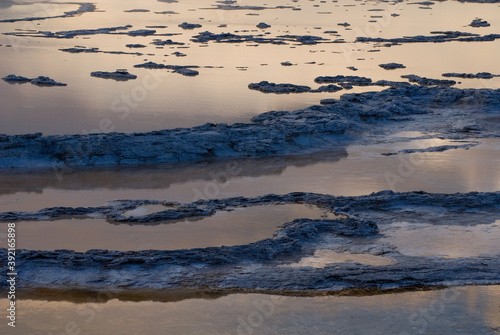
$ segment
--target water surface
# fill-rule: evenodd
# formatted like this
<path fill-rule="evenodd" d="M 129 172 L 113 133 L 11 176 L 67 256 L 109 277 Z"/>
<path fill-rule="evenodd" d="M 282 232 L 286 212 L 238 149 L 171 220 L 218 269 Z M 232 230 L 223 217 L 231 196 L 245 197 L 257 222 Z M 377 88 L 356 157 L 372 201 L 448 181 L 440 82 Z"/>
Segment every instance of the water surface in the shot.
<path fill-rule="evenodd" d="M 493 335 L 500 334 L 500 314 L 498 303 L 500 296 L 500 286 L 471 286 L 441 290 L 346 297 L 338 296 L 298 297 L 257 294 L 235 294 L 215 299 L 192 299 L 174 302 L 151 301 L 147 296 L 121 301 L 114 298 L 118 295 L 112 291 L 94 295 L 86 299 L 80 295 L 79 303 L 45 300 L 20 300 L 19 325 L 15 332 L 1 324 L 5 334 L 42 334 L 59 333 L 72 329 L 91 334 L 109 334 L 118 332 L 123 335 L 167 332 L 174 335 L 189 334 L 195 335 L 236 334 L 346 334 L 404 335 L 429 334 Z M 7 300 L 1 299 L 0 303 L 3 307 Z"/>
<path fill-rule="evenodd" d="M 321 75 L 360 75 L 374 79 L 401 80 L 400 75 L 410 73 L 438 79 L 445 72 L 488 72 L 500 74 L 500 67 L 495 57 L 500 50 L 500 41 L 469 43 L 421 43 L 379 48 L 372 44 L 352 43 L 358 36 L 393 38 L 405 36 L 428 35 L 432 31 L 460 31 L 484 34 L 498 33 L 498 4 L 473 4 L 454 1 L 436 2 L 429 11 L 408 3 L 388 3 L 352 1 L 334 2 L 307 1 L 287 2 L 273 0 L 264 2 L 267 7 L 294 6 L 301 9 L 230 10 L 208 9 L 218 3 L 196 0 L 175 2 L 106 0 L 96 2 L 98 11 L 72 17 L 29 22 L 0 23 L 0 33 L 25 30 L 59 31 L 132 25 L 134 29 L 145 29 L 149 26 L 167 26 L 155 29 L 159 34 L 170 33 L 182 35 L 134 37 L 123 35 L 99 35 L 79 36 L 72 39 L 56 39 L 0 35 L 0 77 L 13 73 L 29 77 L 44 75 L 69 84 L 67 87 L 37 87 L 29 84 L 12 85 L 0 80 L 1 120 L 0 133 L 12 134 L 42 132 L 47 135 L 58 134 L 119 131 L 123 132 L 146 131 L 199 125 L 208 122 L 248 122 L 252 116 L 271 110 L 293 110 L 319 103 L 320 99 L 338 97 L 348 90 L 336 93 L 275 95 L 248 90 L 247 84 L 264 80 L 279 83 L 291 83 L 315 87 L 314 78 Z M 206 30 L 216 33 L 228 32 L 241 34 L 300 35 L 314 35 L 334 40 L 342 38 L 349 43 L 307 45 L 273 45 L 249 43 L 231 44 L 210 42 L 206 45 L 189 41 L 195 34 Z M 0 19 L 59 15 L 66 11 L 76 9 L 76 5 L 32 3 L 28 5 L 15 5 L 1 9 Z M 152 61 L 165 64 L 201 66 L 199 76 L 190 78 L 160 70 L 134 69 L 134 65 Z M 113 71 L 118 68 L 127 69 L 138 76 L 137 80 L 122 82 L 90 77 L 92 71 Z M 142 56 L 96 53 L 71 54 L 57 50 L 74 46 L 96 47 L 103 51 L 140 52 Z M 489 80 L 463 80 L 459 87 L 500 87 L 500 77 Z M 150 43 L 157 38 L 183 42 L 184 46 L 166 46 L 160 49 Z M 403 63 L 408 68 L 391 71 L 382 70 L 378 65 L 389 62 Z M 491 23 L 490 27 L 477 29 L 467 26 L 477 16 Z M 184 30 L 177 26 L 184 21 L 203 25 L 200 29 Z M 238 1 L 237 5 L 263 6 L 263 2 Z M 135 8 L 149 9 L 149 13 L 124 13 Z M 141 43 L 147 48 L 129 49 L 125 44 Z M 260 22 L 270 23 L 271 27 L 263 30 L 254 27 Z M 348 92 L 382 89 L 378 87 L 358 88 Z M 336 24 L 343 22 L 352 24 L 347 29 Z M 163 11 L 173 11 L 180 14 L 154 14 Z M 172 52 L 183 52 L 186 57 L 176 57 Z M 281 66 L 284 61 L 292 62 L 295 66 Z M 357 67 L 357 72 L 349 71 L 348 66 Z M 324 31 L 338 31 L 334 35 Z"/>
<path fill-rule="evenodd" d="M 38 250 L 47 250 L 66 249 L 84 252 L 91 249 L 101 249 L 127 251 L 144 250 L 170 250 L 228 246 L 249 244 L 267 238 L 271 238 L 281 225 L 292 220 L 301 218 L 318 219 L 325 218 L 334 219 L 335 215 L 317 207 L 299 204 L 287 204 L 285 205 L 272 205 L 237 208 L 230 211 L 220 211 L 210 217 L 195 217 L 180 221 L 166 221 L 147 224 L 133 224 L 109 222 L 103 219 L 67 219 L 54 221 L 30 222 L 21 222 L 17 223 L 18 242 L 17 247 L 21 249 Z M 0 248 L 6 248 L 7 239 L 3 237 L 0 241 Z"/>

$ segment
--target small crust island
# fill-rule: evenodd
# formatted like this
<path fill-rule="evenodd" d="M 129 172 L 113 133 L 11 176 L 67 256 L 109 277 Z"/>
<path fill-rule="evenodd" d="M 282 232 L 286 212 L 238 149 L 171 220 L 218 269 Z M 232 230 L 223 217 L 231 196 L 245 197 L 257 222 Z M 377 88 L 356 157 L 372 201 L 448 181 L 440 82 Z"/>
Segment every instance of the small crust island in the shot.
<path fill-rule="evenodd" d="M 36 78 L 31 79 L 26 77 L 14 75 L 15 74 L 11 74 L 1 79 L 7 82 L 12 83 L 24 83 L 31 82 L 31 84 L 39 86 L 67 86 L 67 84 L 65 83 L 55 81 L 55 80 L 45 76 L 40 76 Z"/>
<path fill-rule="evenodd" d="M 107 79 L 113 79 L 119 81 L 125 81 L 138 78 L 136 77 L 138 76 L 129 73 L 127 70 L 122 69 L 118 69 L 114 72 L 110 72 L 100 71 L 92 72 L 90 76 L 95 77 Z"/>

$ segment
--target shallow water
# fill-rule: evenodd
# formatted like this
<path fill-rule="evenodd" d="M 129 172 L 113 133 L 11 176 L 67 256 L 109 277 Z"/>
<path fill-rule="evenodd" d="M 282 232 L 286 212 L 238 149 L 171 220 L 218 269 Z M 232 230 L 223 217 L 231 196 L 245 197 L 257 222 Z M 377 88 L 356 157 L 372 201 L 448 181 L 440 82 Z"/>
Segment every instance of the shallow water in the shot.
<path fill-rule="evenodd" d="M 79 298 L 80 303 L 28 299 L 20 301 L 18 327 L 15 333 L 1 325 L 6 334 L 41 334 L 60 333 L 68 330 L 97 335 L 114 333 L 127 334 L 162 333 L 175 334 L 309 334 L 393 334 L 397 335 L 420 334 L 465 334 L 491 335 L 500 334 L 499 286 L 470 286 L 440 290 L 346 297 L 338 296 L 300 297 L 253 294 L 234 294 L 218 298 L 192 299 L 175 302 L 150 301 L 146 294 L 123 302 L 114 298 L 118 295 L 112 291 Z M 1 299 L 0 304 L 4 305 L 7 300 Z"/>
<path fill-rule="evenodd" d="M 19 222 L 17 226 L 18 240 L 18 248 L 33 250 L 50 250 L 65 249 L 83 252 L 92 249 L 102 249 L 126 251 L 145 250 L 170 250 L 242 245 L 252 243 L 267 238 L 271 238 L 278 227 L 287 222 L 300 218 L 318 219 L 323 218 L 336 218 L 334 214 L 312 206 L 297 204 L 286 204 L 237 208 L 231 211 L 221 211 L 209 217 L 195 217 L 180 221 L 171 221 L 157 222 L 152 225 L 107 222 L 101 219 L 70 219 L 54 221 L 34 222 Z M 7 239 L 3 237 L 0 241 L 0 248 L 6 248 Z"/>
<path fill-rule="evenodd" d="M 155 205 L 144 205 L 125 212 L 122 215 L 126 217 L 130 216 L 133 217 L 138 217 L 148 215 L 159 212 L 168 210 L 174 208 L 175 208 L 175 206 Z"/>
<path fill-rule="evenodd" d="M 360 36 L 391 38 L 418 35 L 429 35 L 430 31 L 455 30 L 482 34 L 499 33 L 495 27 L 500 23 L 497 14 L 498 4 L 467 4 L 450 1 L 434 3 L 431 10 L 420 9 L 418 5 L 352 1 L 340 3 L 305 1 L 285 3 L 275 0 L 265 2 L 270 6 L 289 5 L 300 7 L 300 12 L 289 9 L 268 9 L 259 11 L 203 9 L 214 4 L 197 0 L 166 3 L 155 1 L 127 1 L 109 0 L 96 2 L 98 11 L 74 17 L 31 22 L 0 23 L 0 33 L 17 31 L 15 29 L 54 31 L 133 25 L 133 29 L 161 25 L 169 28 L 155 28 L 158 33 L 182 33 L 175 36 L 130 37 L 126 35 L 94 35 L 63 39 L 24 37 L 0 35 L 0 73 L 2 77 L 11 73 L 31 77 L 43 75 L 68 83 L 68 87 L 38 87 L 29 84 L 12 85 L 0 80 L 1 121 L 0 133 L 14 134 L 38 132 L 57 134 L 118 131 L 122 132 L 145 131 L 198 125 L 207 122 L 246 122 L 254 115 L 271 110 L 293 110 L 319 103 L 320 99 L 336 97 L 343 93 L 382 89 L 378 87 L 359 88 L 335 93 L 274 95 L 248 90 L 247 84 L 264 80 L 272 82 L 286 82 L 317 87 L 313 80 L 316 76 L 340 74 L 366 76 L 374 79 L 401 80 L 400 75 L 412 73 L 437 79 L 445 72 L 488 72 L 500 74 L 500 67 L 495 57 L 500 50 L 500 42 L 448 43 L 421 43 L 379 48 L 363 43 L 303 45 L 267 45 L 211 43 L 206 46 L 189 41 L 192 36 L 202 31 L 254 34 L 269 32 L 274 36 L 285 34 L 314 35 L 333 39 L 342 38 L 349 42 Z M 76 9 L 74 5 L 45 5 L 36 4 L 3 8 L 0 19 L 35 16 L 37 6 L 39 16 L 56 15 Z M 216 66 L 224 68 L 201 68 L 199 77 L 190 78 L 160 70 L 136 69 L 132 67 L 146 60 L 182 65 Z M 137 80 L 119 82 L 90 77 L 91 71 L 113 71 L 118 68 L 124 68 L 139 76 Z M 102 54 L 68 54 L 57 49 L 77 46 L 99 47 L 103 51 L 142 52 L 143 56 Z M 464 79 L 458 87 L 500 87 L 500 77 L 488 80 Z M 160 50 L 149 44 L 155 37 L 187 43 L 181 49 L 167 46 Z M 401 62 L 408 68 L 391 71 L 380 69 L 378 63 Z M 477 16 L 491 22 L 491 27 L 475 28 L 466 26 Z M 176 26 L 184 21 L 203 24 L 201 29 L 183 30 Z M 124 46 L 129 43 L 143 43 L 147 48 L 131 49 Z M 123 13 L 134 8 L 150 9 L 150 13 Z M 272 27 L 261 31 L 254 26 L 260 22 L 270 23 Z M 162 15 L 153 12 L 171 10 L 180 14 Z M 348 30 L 336 24 L 347 20 L 351 25 Z M 263 5 L 253 2 L 239 1 L 238 5 Z M 175 51 L 186 53 L 186 58 L 172 55 Z M 283 61 L 290 61 L 297 66 L 280 66 Z M 369 23 L 373 15 L 383 17 Z M 347 66 L 355 66 L 359 71 L 347 70 Z M 336 30 L 338 34 L 324 34 L 329 30 Z M 224 22 L 228 28 L 217 27 Z M 392 13 L 401 14 L 393 18 Z M 366 52 L 375 49 L 380 52 Z"/>
<path fill-rule="evenodd" d="M 449 144 L 464 144 L 437 139 L 416 140 L 407 142 L 385 143 L 371 146 L 353 145 L 343 150 L 300 156 L 197 163 L 178 166 L 127 168 L 63 173 L 59 175 L 52 171 L 42 174 L 0 174 L 0 181 L 4 186 L 0 191 L 0 211 L 32 211 L 55 206 L 102 206 L 108 201 L 120 199 L 150 199 L 187 202 L 210 198 L 222 198 L 238 196 L 252 197 L 272 193 L 283 194 L 300 191 L 349 196 L 362 195 L 384 190 L 405 191 L 423 190 L 428 192 L 447 193 L 479 191 L 488 192 L 500 189 L 500 172 L 497 160 L 500 143 L 499 139 L 480 139 L 481 144 L 468 150 L 458 149 L 445 151 L 384 156 L 380 154 L 408 148 L 425 148 Z M 420 135 L 403 133 L 395 137 L 417 137 Z"/>
<path fill-rule="evenodd" d="M 500 220 L 492 224 L 483 224 L 467 226 L 460 226 L 421 224 L 396 223 L 382 229 L 384 237 L 379 242 L 386 242 L 396 246 L 397 250 L 404 255 L 415 256 L 438 256 L 446 258 L 458 258 L 477 257 L 482 255 L 486 257 L 500 257 Z"/>
<path fill-rule="evenodd" d="M 283 265 L 283 267 L 306 267 L 323 268 L 338 263 L 356 263 L 375 266 L 381 266 L 395 264 L 395 261 L 388 257 L 365 254 L 355 254 L 348 252 L 336 252 L 326 249 L 320 249 L 315 251 L 314 255 L 312 256 L 303 257 L 299 262 Z"/>

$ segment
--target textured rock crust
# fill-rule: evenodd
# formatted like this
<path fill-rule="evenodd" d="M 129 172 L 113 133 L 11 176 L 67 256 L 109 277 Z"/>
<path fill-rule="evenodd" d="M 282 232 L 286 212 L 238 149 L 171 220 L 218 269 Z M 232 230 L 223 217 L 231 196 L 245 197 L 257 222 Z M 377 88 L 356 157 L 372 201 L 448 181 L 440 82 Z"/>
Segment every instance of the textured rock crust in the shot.
<path fill-rule="evenodd" d="M 173 70 L 174 73 L 177 73 L 181 74 L 185 76 L 196 76 L 200 73 L 196 70 L 193 70 L 193 68 L 199 68 L 199 66 L 190 66 L 172 65 L 168 65 L 156 63 L 150 61 L 142 64 L 135 65 L 134 67 L 136 68 L 157 69 L 168 69 Z"/>
<path fill-rule="evenodd" d="M 257 25 L 256 26 L 257 28 L 264 29 L 269 28 L 272 26 L 263 22 L 262 22 Z"/>
<path fill-rule="evenodd" d="M 294 42 L 303 45 L 312 45 L 322 43 L 344 43 L 344 41 L 332 41 L 318 36 L 306 35 L 280 35 L 276 37 L 265 37 L 265 34 L 251 35 L 242 35 L 230 33 L 220 33 L 218 34 L 206 31 L 192 37 L 191 41 L 199 43 L 207 43 L 211 41 L 218 43 L 241 43 L 248 42 L 262 44 L 286 45 Z"/>
<path fill-rule="evenodd" d="M 90 73 L 92 77 L 95 77 L 107 79 L 113 79 L 121 81 L 123 81 L 137 78 L 137 76 L 130 73 L 124 70 L 118 70 L 114 72 L 98 71 Z"/>
<path fill-rule="evenodd" d="M 275 111 L 260 114 L 252 119 L 252 123 L 222 124 L 206 124 L 198 127 L 170 129 L 145 133 L 115 133 L 80 135 L 44 136 L 40 133 L 14 136 L 0 135 L 0 168 L 49 168 L 153 164 L 226 157 L 256 157 L 295 154 L 329 149 L 344 145 L 348 141 L 369 139 L 371 134 L 390 134 L 396 129 L 435 132 L 450 138 L 481 137 L 496 136 L 498 124 L 493 120 L 500 107 L 500 90 L 488 89 L 461 89 L 445 87 L 423 87 L 410 85 L 410 87 L 387 89 L 383 91 L 344 95 L 339 99 L 328 99 L 326 106 L 314 106 L 293 112 Z M 152 63 L 147 63 L 140 66 L 150 68 L 171 68 L 178 72 L 192 69 Z"/>
<path fill-rule="evenodd" d="M 68 84 L 55 81 L 55 80 L 45 76 L 41 76 L 32 79 L 21 76 L 13 75 L 15 74 L 11 74 L 1 79 L 7 82 L 12 83 L 20 83 L 20 84 L 29 82 L 34 85 L 41 86 L 68 86 L 66 85 Z"/>
<path fill-rule="evenodd" d="M 298 85 L 286 83 L 287 84 L 280 84 L 270 83 L 266 81 L 262 81 L 259 83 L 252 83 L 248 85 L 249 89 L 256 90 L 260 91 L 264 93 L 286 94 L 293 93 L 303 93 L 307 92 L 310 93 L 331 92 L 335 92 L 343 89 L 342 87 L 335 85 L 330 85 L 322 86 L 316 89 L 311 89 L 311 87 L 303 85 Z"/>
<path fill-rule="evenodd" d="M 500 217 L 500 192 L 484 193 L 431 194 L 423 192 L 396 193 L 385 191 L 365 196 L 345 197 L 307 193 L 294 193 L 286 195 L 270 195 L 254 198 L 235 198 L 216 200 L 202 200 L 189 204 L 180 204 L 162 201 L 146 200 L 115 201 L 107 206 L 88 208 L 51 208 L 31 213 L 0 213 L 2 221 L 34 219 L 51 220 L 64 216 L 75 217 L 103 215 L 113 222 L 133 224 L 207 215 L 230 208 L 271 204 L 302 203 L 313 205 L 338 213 L 339 219 L 314 220 L 305 218 L 284 223 L 272 237 L 247 245 L 181 250 L 152 250 L 128 252 L 101 250 L 91 250 L 85 253 L 62 250 L 49 251 L 19 250 L 17 254 L 17 267 L 24 269 L 18 275 L 18 286 L 25 288 L 61 288 L 77 286 L 81 289 L 158 289 L 173 288 L 219 290 L 223 289 L 272 291 L 332 292 L 350 289 L 385 289 L 445 285 L 488 284 L 500 284 L 500 258 L 495 255 L 466 258 L 449 259 L 440 257 L 415 257 L 402 254 L 389 245 L 376 243 L 379 236 L 378 225 L 404 220 L 409 222 L 459 225 L 492 224 Z M 282 267 L 312 253 L 319 248 L 323 248 L 333 239 L 337 239 L 337 250 L 364 254 L 381 255 L 394 259 L 395 265 L 373 266 L 352 263 L 336 263 L 321 269 L 306 267 Z M 144 204 L 162 203 L 174 209 L 139 217 L 123 217 L 124 211 Z M 0 287 L 6 287 L 6 271 L 2 270 Z M 6 249 L 0 249 L 0 257 L 6 257 Z M 457 220 L 459 214 L 464 220 Z"/>
<path fill-rule="evenodd" d="M 431 78 L 422 77 L 412 74 L 408 75 L 404 75 L 400 76 L 403 78 L 407 78 L 410 82 L 420 84 L 418 85 L 425 86 L 452 86 L 456 84 L 456 81 L 452 80 L 431 79 Z"/>
<path fill-rule="evenodd" d="M 40 37 L 49 38 L 56 38 L 69 39 L 73 38 L 77 36 L 84 36 L 102 34 L 109 34 L 117 32 L 115 31 L 127 30 L 131 28 L 131 25 L 127 25 L 125 26 L 121 26 L 105 28 L 91 29 L 83 29 L 67 31 L 52 32 L 48 31 L 38 31 L 34 32 L 30 31 L 25 31 L 8 33 L 4 33 L 5 35 L 22 36 Z"/>
<path fill-rule="evenodd" d="M 475 74 L 469 73 L 446 73 L 442 74 L 442 76 L 447 77 L 454 77 L 466 79 L 491 79 L 495 77 L 499 77 L 500 75 L 495 75 L 488 72 L 480 72 Z"/>
<path fill-rule="evenodd" d="M 185 22 L 182 23 L 177 26 L 179 27 L 186 30 L 191 30 L 196 28 L 200 28 L 203 26 L 200 24 L 193 24 Z"/>
<path fill-rule="evenodd" d="M 396 69 L 405 68 L 407 67 L 402 64 L 398 63 L 387 63 L 383 64 L 379 64 L 379 68 L 380 67 L 386 70 L 392 70 Z"/>
<path fill-rule="evenodd" d="M 474 27 L 489 27 L 490 25 L 490 23 L 486 21 L 479 18 L 475 19 L 469 24 L 469 26 Z"/>
<path fill-rule="evenodd" d="M 132 55 L 139 56 L 143 55 L 143 53 L 135 52 L 113 51 L 103 51 L 96 47 L 91 48 L 81 47 L 70 47 L 72 48 L 68 48 L 58 49 L 61 51 L 71 53 L 96 53 L 113 54 L 118 55 L 116 54 L 125 55 Z M 134 44 L 132 47 L 139 47 Z M 130 47 L 130 44 L 126 46 Z"/>
<path fill-rule="evenodd" d="M 358 42 L 366 42 L 389 43 L 391 44 L 387 46 L 405 43 L 439 43 L 455 41 L 464 42 L 483 42 L 494 41 L 500 38 L 500 34 L 490 34 L 482 36 L 477 34 L 455 31 L 433 31 L 431 36 L 425 36 L 421 35 L 395 38 L 367 37 L 357 37 L 355 41 Z"/>

